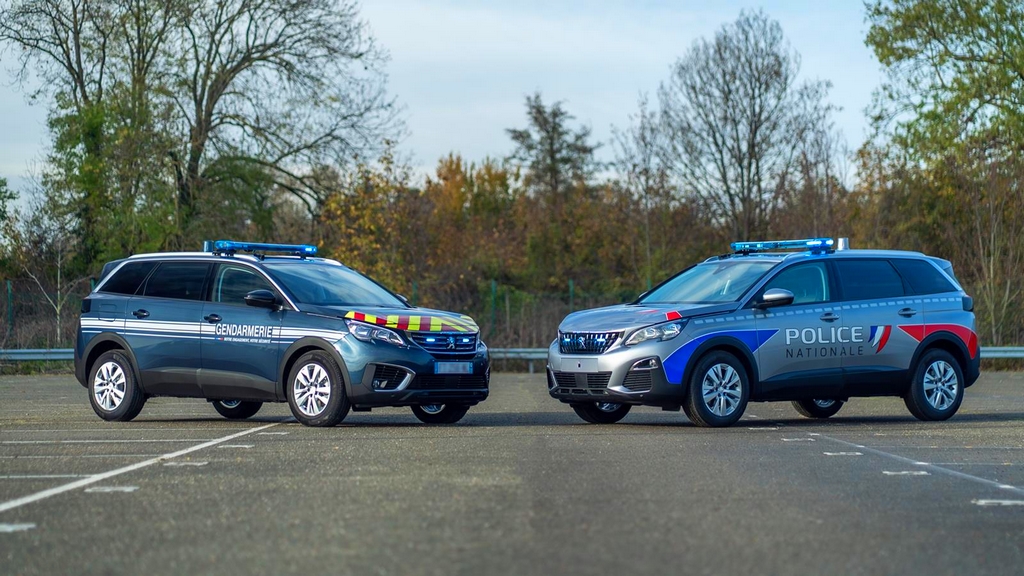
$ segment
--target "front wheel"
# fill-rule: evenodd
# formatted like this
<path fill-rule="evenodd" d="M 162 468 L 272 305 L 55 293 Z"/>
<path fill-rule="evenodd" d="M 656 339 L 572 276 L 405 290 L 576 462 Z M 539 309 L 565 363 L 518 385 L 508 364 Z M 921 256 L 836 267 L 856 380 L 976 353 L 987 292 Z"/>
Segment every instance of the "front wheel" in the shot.
<path fill-rule="evenodd" d="M 216 400 L 211 403 L 216 411 L 223 416 L 229 419 L 246 419 L 256 414 L 262 408 L 262 402 L 256 402 L 233 400 Z"/>
<path fill-rule="evenodd" d="M 742 417 L 749 398 L 749 383 L 745 368 L 735 356 L 725 351 L 712 351 L 701 359 L 696 365 L 690 380 L 684 407 L 687 415 L 695 425 L 703 427 L 723 427 L 732 425 Z"/>
<path fill-rule="evenodd" d="M 584 403 L 571 405 L 576 414 L 586 422 L 596 424 L 611 424 L 616 423 L 624 418 L 631 409 L 631 405 L 627 404 L 609 403 L 597 402 L 595 403 Z"/>
<path fill-rule="evenodd" d="M 302 424 L 313 427 L 326 427 L 335 426 L 343 420 L 350 408 L 340 370 L 332 357 L 324 351 L 311 351 L 301 356 L 295 363 L 289 374 L 287 395 L 292 414 Z"/>
<path fill-rule="evenodd" d="M 822 419 L 831 417 L 837 413 L 842 407 L 844 403 L 842 401 L 833 399 L 812 399 L 810 400 L 800 400 L 792 402 L 793 407 L 803 416 L 810 418 Z"/>
<path fill-rule="evenodd" d="M 962 402 L 964 391 L 962 371 L 957 361 L 950 353 L 940 349 L 932 349 L 923 355 L 914 374 L 910 387 L 904 398 L 907 408 L 916 418 L 926 421 L 941 421 L 952 417 L 958 410 Z"/>
<path fill-rule="evenodd" d="M 422 422 L 428 424 L 452 424 L 457 422 L 462 419 L 469 410 L 469 406 L 459 405 L 437 404 L 427 404 L 429 405 L 411 406 L 413 414 Z"/>

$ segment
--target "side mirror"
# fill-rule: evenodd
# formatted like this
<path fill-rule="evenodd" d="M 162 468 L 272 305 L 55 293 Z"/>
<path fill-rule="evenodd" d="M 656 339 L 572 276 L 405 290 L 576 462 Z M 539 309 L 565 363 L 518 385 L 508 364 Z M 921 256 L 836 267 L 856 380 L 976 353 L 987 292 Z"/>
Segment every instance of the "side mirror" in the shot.
<path fill-rule="evenodd" d="M 774 288 L 766 291 L 758 302 L 753 307 L 757 309 L 765 309 L 792 304 L 794 300 L 794 294 L 787 290 L 778 288 Z"/>
<path fill-rule="evenodd" d="M 274 293 L 269 290 L 263 289 L 259 289 L 249 292 L 244 298 L 246 304 L 250 306 L 272 309 L 276 308 L 278 305 L 278 300 Z"/>

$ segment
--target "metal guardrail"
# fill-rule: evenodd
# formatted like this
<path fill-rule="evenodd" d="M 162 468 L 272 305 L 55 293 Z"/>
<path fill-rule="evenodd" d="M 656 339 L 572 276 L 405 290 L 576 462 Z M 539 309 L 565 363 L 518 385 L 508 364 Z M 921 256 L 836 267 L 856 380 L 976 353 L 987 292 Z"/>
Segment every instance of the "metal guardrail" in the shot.
<path fill-rule="evenodd" d="M 0 350 L 0 361 L 7 362 L 32 361 L 73 361 L 73 349 L 17 349 L 15 350 Z M 491 348 L 490 353 L 492 359 L 505 360 L 526 360 L 531 361 L 546 360 L 548 351 L 546 348 Z M 981 357 L 987 359 L 999 358 L 1018 359 L 1024 359 L 1024 347 L 981 347 Z"/>

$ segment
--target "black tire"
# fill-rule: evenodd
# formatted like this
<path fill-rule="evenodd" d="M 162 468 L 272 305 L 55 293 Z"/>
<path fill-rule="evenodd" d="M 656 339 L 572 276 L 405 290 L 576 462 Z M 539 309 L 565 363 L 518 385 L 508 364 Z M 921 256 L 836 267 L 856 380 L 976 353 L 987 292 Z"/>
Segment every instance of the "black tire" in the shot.
<path fill-rule="evenodd" d="M 120 350 L 112 350 L 101 355 L 90 367 L 88 385 L 88 392 L 91 406 L 98 416 L 105 420 L 125 422 L 132 420 L 140 413 L 147 399 L 139 386 L 134 368 L 127 354 Z"/>
<path fill-rule="evenodd" d="M 603 409 L 596 403 L 578 403 L 570 405 L 580 418 L 589 423 L 596 424 L 613 424 L 618 422 L 624 418 L 630 411 L 632 405 L 626 404 L 616 404 L 616 407 L 612 409 Z M 602 403 L 610 406 L 611 403 Z"/>
<path fill-rule="evenodd" d="M 469 410 L 469 406 L 462 405 L 442 404 L 434 404 L 436 405 L 418 406 L 412 406 L 411 409 L 415 416 L 422 422 L 428 424 L 453 424 L 461 420 Z"/>
<path fill-rule="evenodd" d="M 215 400 L 211 402 L 217 412 L 226 418 L 231 419 L 245 419 L 255 415 L 261 409 L 263 402 L 228 400 Z"/>
<path fill-rule="evenodd" d="M 287 399 L 293 415 L 303 425 L 314 427 L 328 427 L 337 425 L 345 418 L 351 408 L 340 369 L 334 359 L 328 353 L 317 350 L 302 355 L 291 368 L 286 385 Z M 317 391 L 311 399 L 308 393 L 312 387 L 306 383 L 317 383 Z M 321 403 L 324 391 L 329 391 L 326 402 Z M 297 387 L 299 392 L 298 399 L 296 393 Z M 323 381 L 324 374 L 327 380 Z"/>
<path fill-rule="evenodd" d="M 717 350 L 708 353 L 697 362 L 692 373 L 684 402 L 684 411 L 694 424 L 701 427 L 724 427 L 732 425 L 742 417 L 748 402 L 750 389 L 749 378 L 743 365 L 734 355 L 724 351 Z M 715 408 L 725 414 L 716 414 L 705 402 L 703 390 L 704 379 L 714 369 L 715 376 L 725 384 L 723 388 L 714 390 L 714 403 L 722 408 Z M 731 368 L 733 372 L 729 372 L 724 366 Z M 731 378 L 734 371 L 736 379 Z"/>
<path fill-rule="evenodd" d="M 964 379 L 961 367 L 957 361 L 950 353 L 940 349 L 931 349 L 923 354 L 914 372 L 909 390 L 904 397 L 904 401 L 909 411 L 917 418 L 924 421 L 940 421 L 948 419 L 957 412 L 962 402 L 964 393 Z M 926 378 L 930 383 L 936 380 L 937 375 L 939 383 L 932 391 L 925 390 Z M 941 396 L 941 403 L 936 399 Z"/>
<path fill-rule="evenodd" d="M 839 400 L 813 399 L 807 400 L 801 400 L 793 401 L 792 404 L 798 413 L 805 417 L 819 419 L 829 418 L 839 412 L 845 403 Z M 819 405 L 818 402 L 831 402 L 831 404 L 824 406 Z"/>

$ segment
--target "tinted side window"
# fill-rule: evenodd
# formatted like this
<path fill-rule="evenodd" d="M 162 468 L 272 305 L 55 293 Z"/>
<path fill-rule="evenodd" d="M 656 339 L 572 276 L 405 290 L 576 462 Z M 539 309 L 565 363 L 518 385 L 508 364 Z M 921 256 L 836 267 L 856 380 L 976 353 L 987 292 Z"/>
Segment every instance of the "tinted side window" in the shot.
<path fill-rule="evenodd" d="M 897 297 L 906 295 L 901 277 L 887 260 L 856 260 L 836 259 L 835 263 L 837 267 L 843 295 L 845 300 L 859 300 L 876 299 Z"/>
<path fill-rule="evenodd" d="M 827 268 L 823 262 L 798 265 L 783 270 L 768 282 L 762 290 L 762 295 L 767 289 L 778 288 L 788 290 L 794 294 L 793 304 L 807 304 L 825 302 L 830 300 L 829 282 Z"/>
<path fill-rule="evenodd" d="M 144 292 L 145 296 L 152 297 L 172 298 L 186 300 L 200 300 L 202 296 L 202 290 L 206 276 L 210 268 L 209 264 L 190 262 L 166 262 L 160 264 L 147 281 Z"/>
<path fill-rule="evenodd" d="M 914 293 L 920 295 L 950 292 L 955 292 L 957 288 L 932 265 L 926 261 L 905 259 L 906 260 L 893 260 L 892 262 L 910 286 Z"/>
<path fill-rule="evenodd" d="M 245 305 L 244 296 L 254 290 L 263 289 L 275 292 L 270 283 L 255 271 L 243 266 L 221 265 L 214 279 L 212 300 L 216 302 Z"/>
<path fill-rule="evenodd" d="M 139 287 L 156 265 L 156 262 L 129 262 L 120 268 L 102 287 L 101 292 L 118 294 L 133 295 L 137 292 Z"/>

